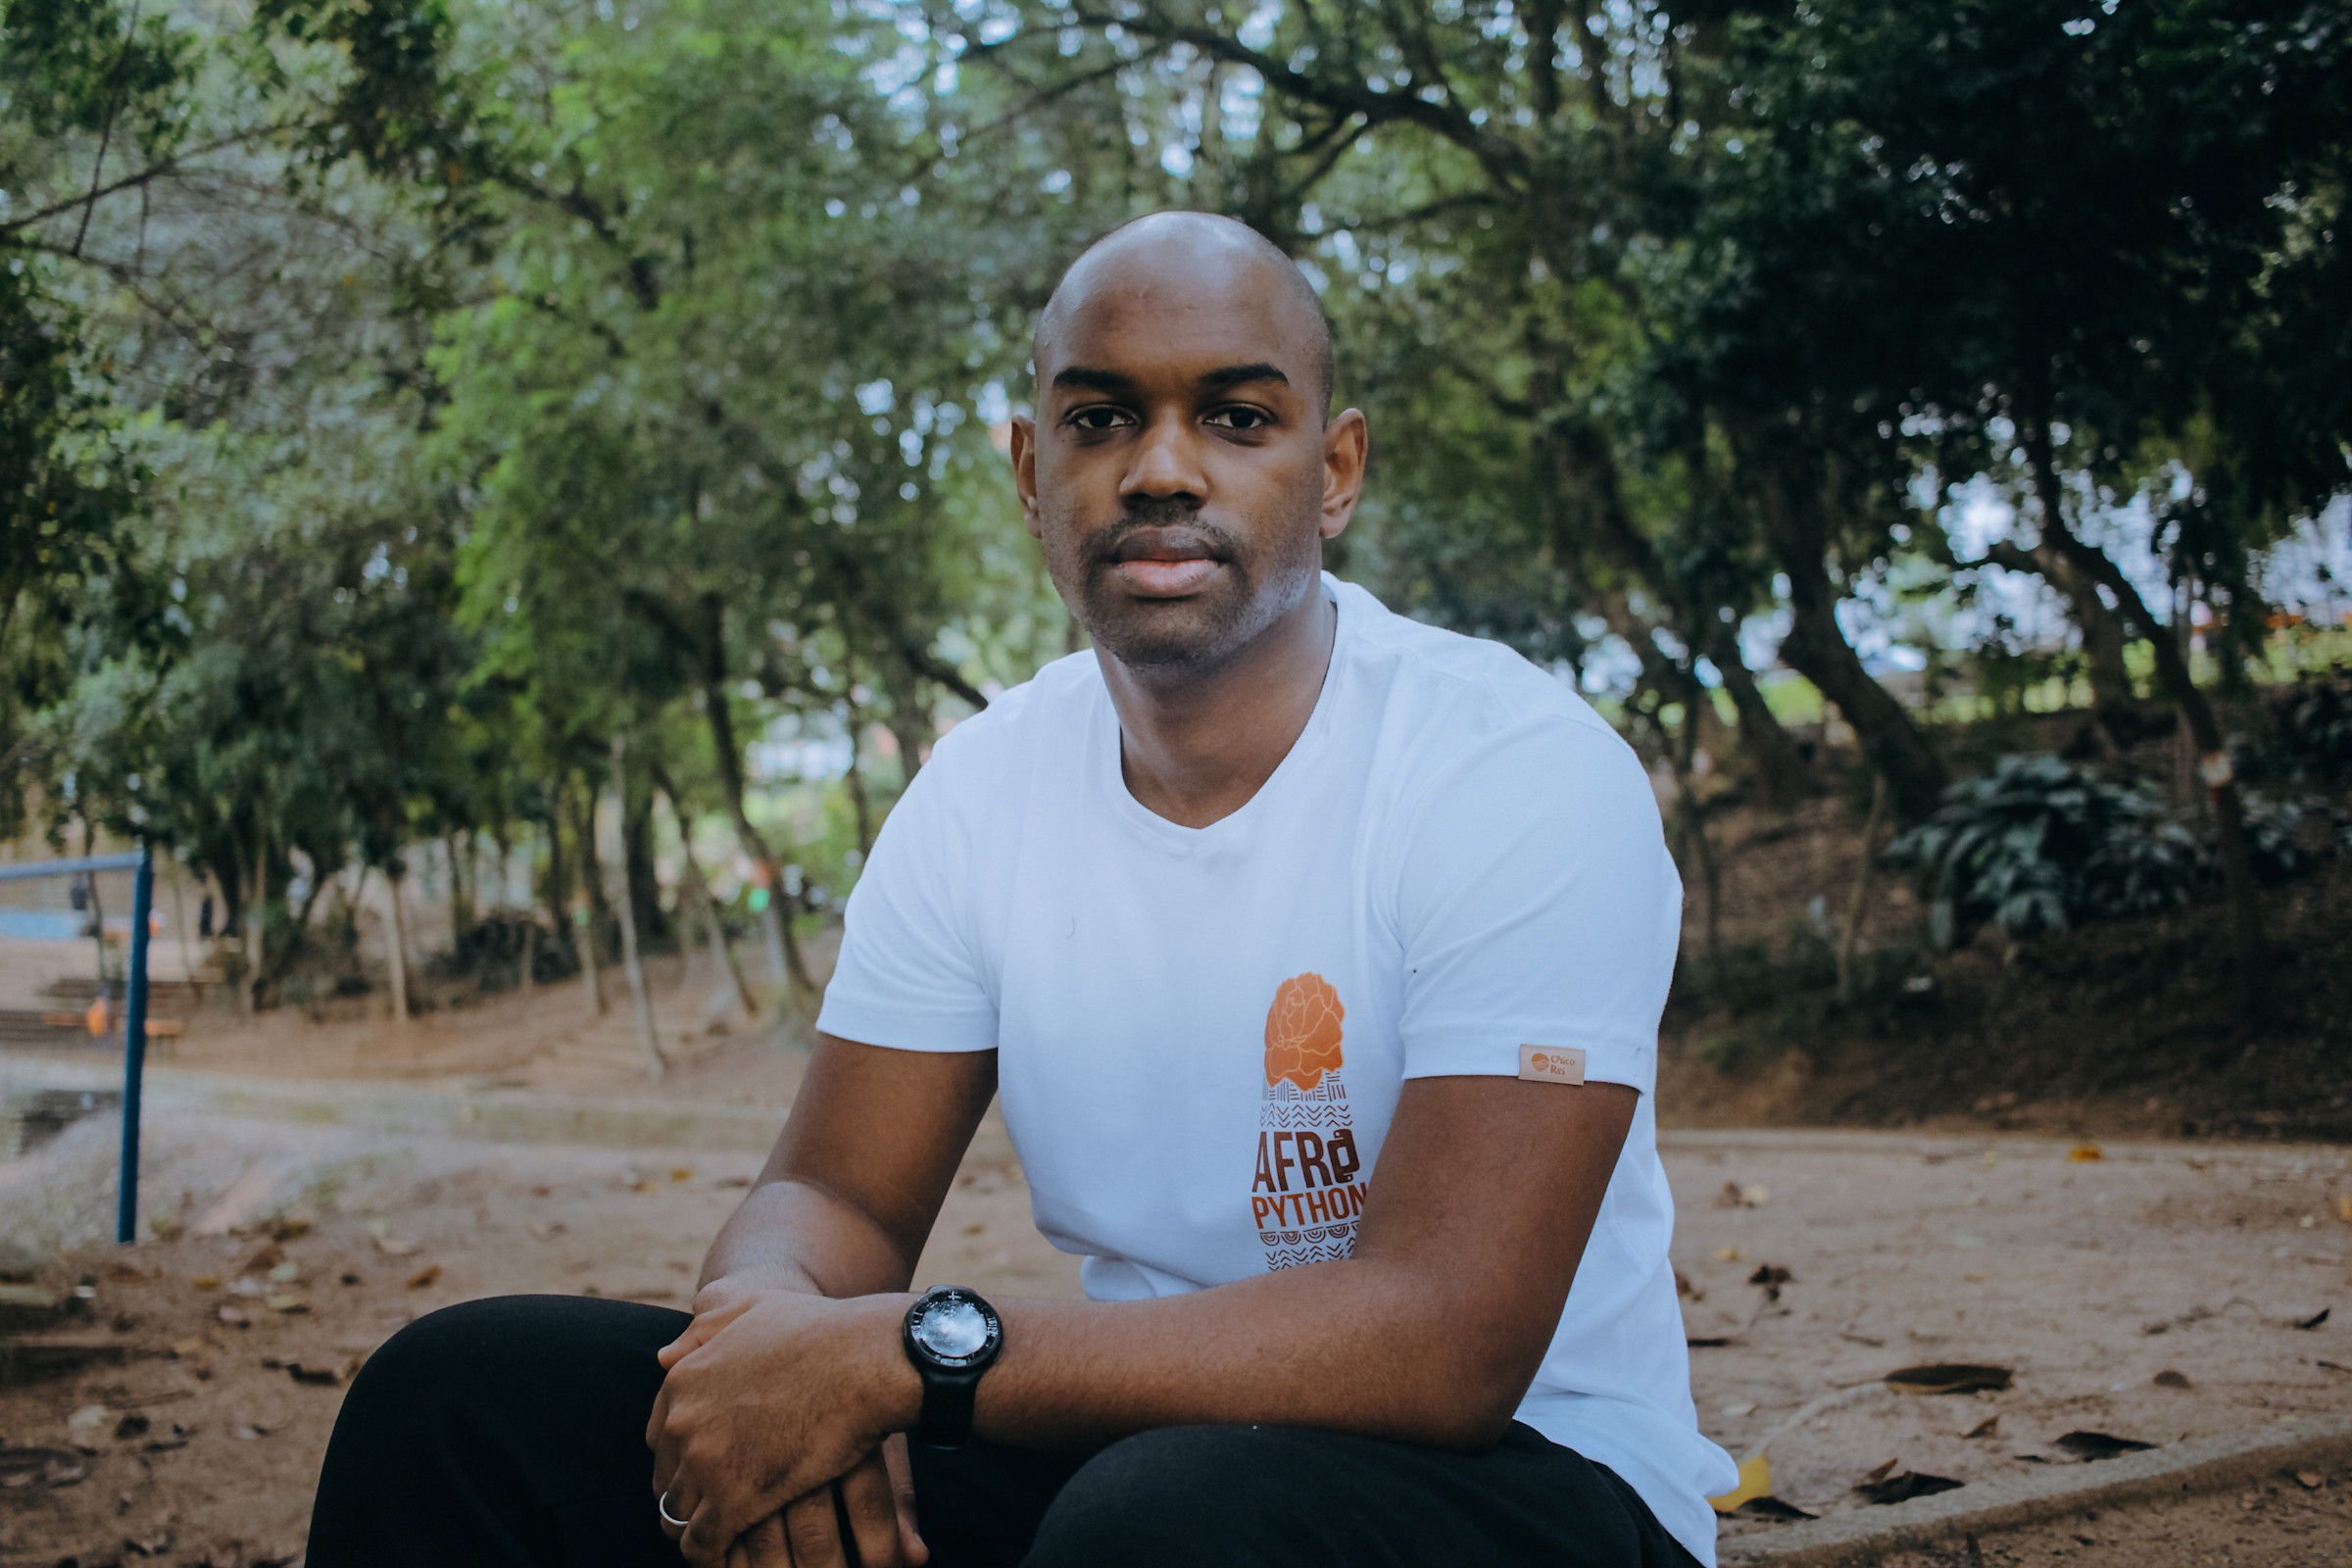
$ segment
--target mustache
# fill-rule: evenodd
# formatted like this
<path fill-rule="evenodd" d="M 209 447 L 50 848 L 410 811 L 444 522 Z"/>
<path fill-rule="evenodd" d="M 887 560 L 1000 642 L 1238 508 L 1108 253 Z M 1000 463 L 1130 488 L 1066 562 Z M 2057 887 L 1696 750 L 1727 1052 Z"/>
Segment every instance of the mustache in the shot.
<path fill-rule="evenodd" d="M 1091 542 L 1087 552 L 1092 563 L 1103 566 L 1163 552 L 1231 564 L 1241 553 L 1239 540 L 1226 529 L 1200 516 L 1198 504 L 1187 500 L 1144 497 L 1129 502 L 1119 522 Z"/>

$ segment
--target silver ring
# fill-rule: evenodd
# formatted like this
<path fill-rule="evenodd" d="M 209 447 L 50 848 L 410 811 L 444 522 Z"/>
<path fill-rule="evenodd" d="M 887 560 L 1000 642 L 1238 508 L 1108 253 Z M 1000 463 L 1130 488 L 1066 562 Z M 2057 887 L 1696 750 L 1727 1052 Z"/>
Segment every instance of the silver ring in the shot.
<path fill-rule="evenodd" d="M 658 1511 L 664 1522 L 682 1532 L 691 1529 L 691 1520 L 680 1519 L 670 1514 L 666 1506 L 668 1494 L 666 1490 L 658 1499 L 657 1504 Z"/>

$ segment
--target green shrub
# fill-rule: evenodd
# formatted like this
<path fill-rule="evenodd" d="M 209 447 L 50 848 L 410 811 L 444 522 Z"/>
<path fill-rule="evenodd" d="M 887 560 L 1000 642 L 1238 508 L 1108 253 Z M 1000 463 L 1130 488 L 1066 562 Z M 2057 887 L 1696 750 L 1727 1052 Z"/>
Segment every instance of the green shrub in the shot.
<path fill-rule="evenodd" d="M 1895 839 L 1885 853 L 1888 863 L 1910 870 L 1931 906 L 1931 935 L 1939 947 L 1961 947 L 1986 922 L 2020 938 L 2069 929 L 2086 921 L 2159 912 L 2187 902 L 2209 875 L 2210 857 L 2194 836 L 2166 819 L 2158 803 L 2139 792 L 2103 781 L 2046 753 L 2002 758 L 1988 774 L 1956 784 L 1936 815 Z"/>
<path fill-rule="evenodd" d="M 2352 770 L 2352 670 L 2340 665 L 2324 673 L 2305 672 L 2299 675 L 2290 695 L 2277 708 L 2275 746 L 2292 775 L 2307 780 L 2328 779 Z"/>

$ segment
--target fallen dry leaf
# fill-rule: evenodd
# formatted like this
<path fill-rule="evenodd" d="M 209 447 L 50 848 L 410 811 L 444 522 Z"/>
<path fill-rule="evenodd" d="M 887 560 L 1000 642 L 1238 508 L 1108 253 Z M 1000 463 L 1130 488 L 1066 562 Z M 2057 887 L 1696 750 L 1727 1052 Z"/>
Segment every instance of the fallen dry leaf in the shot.
<path fill-rule="evenodd" d="M 123 1542 L 124 1549 L 143 1557 L 157 1556 L 169 1550 L 173 1539 L 171 1531 L 165 1530 L 143 1538 L 125 1538 Z"/>
<path fill-rule="evenodd" d="M 2154 1386 L 2178 1390 L 2190 1390 L 2193 1386 L 2191 1381 L 2184 1373 L 2172 1369 L 2164 1369 L 2155 1374 L 2152 1380 Z"/>
<path fill-rule="evenodd" d="M 185 1359 L 201 1353 L 206 1348 L 206 1342 L 200 1337 L 185 1339 L 175 1342 L 169 1348 L 172 1355 L 177 1358 Z"/>
<path fill-rule="evenodd" d="M 299 1361 L 285 1363 L 285 1369 L 296 1383 L 313 1386 L 339 1387 L 346 1383 L 358 1368 L 359 1358 L 353 1357 L 331 1365 L 322 1366 L 303 1363 Z"/>
<path fill-rule="evenodd" d="M 1959 1489 L 1964 1483 L 1951 1478 L 1902 1470 L 1898 1460 L 1890 1459 L 1869 1473 L 1853 1489 L 1871 1505 L 1886 1505 L 1903 1501 L 1915 1496 L 1927 1495 Z"/>
<path fill-rule="evenodd" d="M 294 1283 L 301 1278 L 299 1264 L 289 1259 L 268 1270 L 268 1279 L 279 1283 Z"/>
<path fill-rule="evenodd" d="M 1748 1284 L 1762 1288 L 1768 1299 L 1779 1300 L 1781 1286 L 1794 1282 L 1792 1272 L 1787 1268 L 1779 1265 L 1761 1264 L 1747 1279 Z"/>
<path fill-rule="evenodd" d="M 1783 1501 L 1776 1496 L 1767 1494 L 1746 1499 L 1733 1512 L 1740 1517 L 1784 1522 L 1791 1522 L 1814 1519 L 1819 1516 Z"/>
<path fill-rule="evenodd" d="M 1713 1206 L 1722 1209 L 1738 1208 L 1743 1203 L 1740 1186 L 1737 1182 L 1727 1181 L 1713 1199 Z"/>
<path fill-rule="evenodd" d="M 312 1304 L 306 1297 L 292 1293 L 270 1296 L 265 1303 L 272 1310 L 284 1314 L 300 1314 L 309 1312 Z"/>
<path fill-rule="evenodd" d="M 1685 1298 L 1696 1302 L 1704 1299 L 1704 1292 L 1680 1271 L 1676 1270 L 1675 1281 L 1678 1298 Z"/>
<path fill-rule="evenodd" d="M 435 1263 L 418 1269 L 405 1280 L 409 1289 L 422 1289 L 430 1287 L 441 1278 L 443 1271 L 442 1265 Z"/>
<path fill-rule="evenodd" d="M 151 1421 L 145 1414 L 130 1413 L 122 1416 L 115 1427 L 114 1436 L 117 1441 L 123 1441 L 145 1436 L 150 1429 Z"/>
<path fill-rule="evenodd" d="M 2352 1224 L 2352 1194 L 2339 1194 L 2336 1200 L 2337 1210 L 2339 1219 Z"/>
<path fill-rule="evenodd" d="M 2331 1314 L 2331 1308 L 2325 1308 L 2311 1317 L 2293 1322 L 2292 1326 L 2299 1330 L 2309 1331 L 2318 1329 L 2328 1322 Z"/>
<path fill-rule="evenodd" d="M 231 1428 L 230 1436 L 240 1441 L 254 1441 L 267 1436 L 273 1429 L 255 1423 L 247 1422 Z"/>
<path fill-rule="evenodd" d="M 218 1276 L 208 1274 L 191 1277 L 190 1284 L 192 1288 L 202 1293 L 219 1289 L 220 1283 Z"/>
<path fill-rule="evenodd" d="M 1769 1495 L 1773 1488 L 1768 1455 L 1760 1450 L 1739 1461 L 1738 1484 L 1733 1491 L 1717 1497 L 1709 1499 L 1711 1507 L 1719 1514 L 1734 1512 L 1751 1499 Z"/>
<path fill-rule="evenodd" d="M 52 1489 L 77 1485 L 86 1475 L 85 1468 L 78 1458 L 52 1457 L 45 1462 L 40 1473 L 41 1482 Z"/>
<path fill-rule="evenodd" d="M 649 1178 L 632 1183 L 632 1190 L 642 1194 L 651 1193 L 657 1190 L 657 1184 Z"/>
<path fill-rule="evenodd" d="M 2325 1485 L 2324 1477 L 2318 1473 L 2310 1471 L 2298 1471 L 2295 1476 L 2296 1481 L 2307 1490 L 2318 1490 Z"/>
<path fill-rule="evenodd" d="M 1899 1395 L 1948 1395 L 1985 1390 L 1997 1392 L 2011 1388 L 2013 1380 L 2013 1370 L 2003 1366 L 1959 1363 L 1920 1365 L 1898 1369 L 1886 1375 L 1884 1380 Z"/>
<path fill-rule="evenodd" d="M 79 1407 L 67 1417 L 66 1425 L 69 1429 L 79 1430 L 93 1429 L 103 1424 L 114 1416 L 115 1412 L 100 1404 L 93 1403 Z"/>
<path fill-rule="evenodd" d="M 1996 1413 L 1984 1418 L 1958 1435 L 1963 1439 L 1968 1440 L 1990 1437 L 1997 1435 L 2000 1416 Z"/>
<path fill-rule="evenodd" d="M 281 1246 L 272 1240 L 257 1250 L 243 1263 L 238 1272 L 248 1274 L 263 1274 L 285 1261 L 285 1254 Z"/>
<path fill-rule="evenodd" d="M 2103 1159 L 2103 1152 L 2096 1144 L 2084 1143 L 2072 1148 L 2067 1157 L 2070 1161 L 2079 1162 L 2098 1161 Z"/>
<path fill-rule="evenodd" d="M 2155 1447 L 2154 1444 L 2093 1431 L 2072 1431 L 2054 1440 L 2054 1446 L 2078 1455 L 2086 1461 L 2108 1458 L 2129 1452 L 2146 1450 Z"/>
<path fill-rule="evenodd" d="M 377 1250 L 387 1255 L 397 1257 L 412 1255 L 420 1250 L 419 1244 L 392 1239 L 385 1236 L 379 1236 L 374 1240 Z"/>
<path fill-rule="evenodd" d="M 669 1172 L 669 1179 L 673 1182 L 682 1183 L 693 1179 L 694 1172 L 691 1167 L 674 1167 Z"/>
<path fill-rule="evenodd" d="M 715 1180 L 713 1186 L 724 1189 L 742 1189 L 752 1186 L 752 1178 L 744 1176 L 727 1176 Z"/>
<path fill-rule="evenodd" d="M 1715 1250 L 1713 1256 L 1717 1261 L 1736 1262 L 1742 1260 L 1741 1254 L 1739 1249 L 1734 1247 L 1725 1247 Z"/>

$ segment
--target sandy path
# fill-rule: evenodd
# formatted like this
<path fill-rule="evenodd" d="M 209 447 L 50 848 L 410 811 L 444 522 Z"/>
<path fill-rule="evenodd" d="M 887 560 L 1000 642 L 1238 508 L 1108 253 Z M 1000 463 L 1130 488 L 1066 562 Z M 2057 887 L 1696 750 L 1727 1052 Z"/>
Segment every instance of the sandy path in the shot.
<path fill-rule="evenodd" d="M 1685 1305 L 1690 1335 L 1731 1343 L 1692 1349 L 1693 1387 L 1704 1430 L 1742 1454 L 1768 1439 L 1778 1495 L 1814 1513 L 1862 1505 L 1852 1486 L 1881 1461 L 1966 1482 L 2075 1459 L 2056 1440 L 2084 1429 L 2156 1444 L 2352 1406 L 2352 1321 L 2289 1327 L 2347 1300 L 2352 1227 L 2338 1217 L 2352 1168 L 2343 1152 L 2193 1146 L 2109 1148 L 2098 1161 L 2070 1160 L 2066 1145 L 1866 1136 L 1669 1134 L 1666 1157 L 1682 1210 L 1675 1259 L 1696 1293 Z M 315 1469 L 341 1395 L 268 1363 L 332 1367 L 366 1352 L 416 1312 L 462 1298 L 516 1291 L 584 1292 L 683 1304 L 698 1257 L 758 1157 L 418 1139 L 175 1114 L 152 1127 L 145 1181 L 151 1209 L 192 1223 L 223 1203 L 248 1234 L 143 1244 L 124 1259 L 101 1244 L 39 1272 L 52 1290 L 90 1280 L 87 1311 L 63 1331 L 123 1359 L 0 1391 L 0 1435 L 13 1446 L 87 1447 L 75 1485 L 0 1488 L 0 1563 L 104 1562 L 170 1535 L 169 1559 L 194 1563 L 235 1541 L 254 1558 L 298 1550 Z M 1986 1540 L 1984 1561 L 2079 1560 L 2149 1568 L 2201 1563 L 2352 1560 L 2352 1530 L 2330 1475 L 2317 1491 L 2206 1500 L 2174 1517 Z M 1000 1296 L 1074 1294 L 1076 1265 L 1034 1236 L 1018 1167 L 992 1118 L 961 1174 L 918 1277 L 961 1281 Z M 0 1168 L 0 1236 L 31 1244 L 101 1233 L 111 1204 L 112 1131 L 87 1123 L 32 1157 Z M 798 1054 L 729 1047 L 664 1084 L 664 1094 L 781 1105 L 798 1074 Z M 290 1316 L 231 1291 L 272 1214 L 310 1221 L 283 1249 L 310 1309 Z M 2015 1369 L 2010 1391 L 1942 1397 L 1898 1397 L 1880 1381 L 1889 1369 L 1926 1361 L 1984 1361 Z M 643 1095 L 618 1068 L 600 1079 L 572 1055 L 564 1086 Z M 1760 1267 L 1787 1270 L 1776 1299 L 1750 1281 Z M 222 1303 L 244 1306 L 249 1328 L 220 1321 Z M 146 1417 L 148 1430 L 114 1437 L 124 1415 Z"/>

